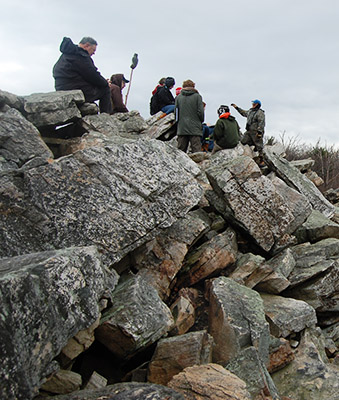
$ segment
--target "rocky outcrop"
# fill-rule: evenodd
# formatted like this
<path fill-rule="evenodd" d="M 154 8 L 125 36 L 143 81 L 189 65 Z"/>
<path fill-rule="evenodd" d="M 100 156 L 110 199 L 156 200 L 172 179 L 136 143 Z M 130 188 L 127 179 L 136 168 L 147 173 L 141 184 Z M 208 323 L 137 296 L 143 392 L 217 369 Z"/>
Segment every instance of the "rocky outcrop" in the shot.
<path fill-rule="evenodd" d="M 81 93 L 62 92 L 21 97 L 0 91 L 0 256 L 0 328 L 2 335 L 0 349 L 0 398 L 38 400 L 43 398 L 82 399 L 194 399 L 332 399 L 338 391 L 338 289 L 339 242 L 336 210 L 303 173 L 310 163 L 299 163 L 299 170 L 283 159 L 283 146 L 265 146 L 266 169 L 258 169 L 252 149 L 243 145 L 211 155 L 204 153 L 186 154 L 176 149 L 174 115 L 158 114 L 145 121 L 137 111 L 113 115 L 97 114 L 97 105 L 83 103 Z"/>
<path fill-rule="evenodd" d="M 82 248 L 72 248 L 0 259 L 0 266 L 1 275 L 0 284 L 0 298 L 1 308 L 0 329 L 2 337 L 0 345 L 0 363 L 1 397 L 8 399 L 16 398 L 23 399 L 32 398 L 47 376 L 57 369 L 57 364 L 53 359 L 59 354 L 70 338 L 83 329 L 93 324 L 99 317 L 99 300 L 108 289 L 113 291 L 118 279 L 117 273 L 107 270 L 101 260 L 101 256 L 95 247 L 84 247 Z"/>

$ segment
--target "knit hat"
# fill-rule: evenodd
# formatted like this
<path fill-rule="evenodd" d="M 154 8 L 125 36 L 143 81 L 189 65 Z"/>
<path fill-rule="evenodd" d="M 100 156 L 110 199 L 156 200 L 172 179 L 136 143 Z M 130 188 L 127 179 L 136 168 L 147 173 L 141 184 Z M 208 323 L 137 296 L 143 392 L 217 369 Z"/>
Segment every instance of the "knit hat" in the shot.
<path fill-rule="evenodd" d="M 182 89 L 181 87 L 177 87 L 176 90 L 176 95 L 179 95 Z"/>
<path fill-rule="evenodd" d="M 173 87 L 175 85 L 175 81 L 173 77 L 167 77 L 165 81 L 165 86 L 169 87 Z"/>
<path fill-rule="evenodd" d="M 218 115 L 219 116 L 230 111 L 228 106 L 226 105 L 220 105 L 220 106 L 217 111 Z"/>

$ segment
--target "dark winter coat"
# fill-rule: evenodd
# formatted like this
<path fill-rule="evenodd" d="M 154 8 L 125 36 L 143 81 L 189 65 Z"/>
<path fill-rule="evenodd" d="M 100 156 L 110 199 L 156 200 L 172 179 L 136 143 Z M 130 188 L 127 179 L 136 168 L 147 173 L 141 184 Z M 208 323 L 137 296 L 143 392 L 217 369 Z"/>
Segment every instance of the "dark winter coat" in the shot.
<path fill-rule="evenodd" d="M 127 108 L 123 102 L 122 89 L 123 74 L 116 74 L 111 77 L 110 91 L 113 109 L 112 114 L 120 112 L 128 112 Z"/>
<path fill-rule="evenodd" d="M 167 86 L 159 86 L 156 92 L 158 109 L 161 110 L 164 106 L 169 105 L 173 105 L 175 102 L 175 100 L 170 90 Z"/>
<path fill-rule="evenodd" d="M 108 87 L 108 82 L 97 70 L 91 57 L 87 51 L 74 44 L 70 38 L 64 37 L 60 47 L 62 54 L 53 68 L 53 76 L 55 80 L 55 90 L 68 90 L 81 89 L 84 93 L 86 99 L 92 97 L 93 97 L 93 88 L 98 87 Z"/>
<path fill-rule="evenodd" d="M 204 120 L 204 108 L 202 98 L 196 89 L 192 88 L 183 88 L 180 94 L 176 97 L 175 102 L 175 113 L 178 121 L 177 128 L 177 136 L 183 136 L 185 135 L 190 136 L 202 136 L 203 129 L 202 128 L 202 123 Z"/>
<path fill-rule="evenodd" d="M 216 124 L 215 124 L 213 137 L 217 145 L 224 149 L 236 147 L 240 140 L 240 129 L 238 124 L 234 116 L 230 115 L 230 113 L 223 113 L 219 118 Z"/>

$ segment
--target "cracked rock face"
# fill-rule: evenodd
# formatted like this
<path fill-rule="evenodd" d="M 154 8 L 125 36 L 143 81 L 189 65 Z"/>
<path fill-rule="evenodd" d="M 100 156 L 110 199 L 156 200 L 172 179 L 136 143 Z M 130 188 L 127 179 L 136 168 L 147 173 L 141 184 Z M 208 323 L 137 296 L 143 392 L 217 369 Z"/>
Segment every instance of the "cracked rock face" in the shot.
<path fill-rule="evenodd" d="M 141 140 L 132 143 L 102 148 L 90 148 L 60 159 L 50 164 L 31 169 L 19 176 L 2 176 L 0 198 L 2 211 L 0 223 L 4 229 L 0 247 L 0 256 L 13 256 L 34 251 L 40 251 L 74 245 L 97 245 L 113 263 L 117 262 L 130 251 L 151 239 L 163 228 L 170 226 L 179 218 L 183 216 L 200 200 L 203 190 L 193 177 L 200 171 L 188 157 L 158 141 Z"/>
<path fill-rule="evenodd" d="M 294 190 L 288 187 L 288 191 L 293 191 L 293 195 L 286 195 L 286 185 L 276 179 L 273 181 L 261 175 L 258 167 L 252 159 L 246 156 L 240 156 L 229 161 L 218 158 L 214 160 L 206 171 L 207 176 L 218 198 L 214 203 L 215 207 L 223 214 L 225 218 L 250 234 L 260 247 L 267 251 L 272 250 L 279 242 L 284 235 L 289 235 L 304 221 L 311 212 L 311 208 L 306 198 Z"/>
<path fill-rule="evenodd" d="M 53 358 L 57 356 L 70 338 L 82 329 L 89 327 L 99 316 L 99 299 L 107 289 L 113 290 L 117 282 L 117 273 L 106 270 L 102 264 L 100 255 L 95 247 L 81 247 L 31 254 L 10 258 L 4 258 L 0 260 L 0 330 L 2 337 L 0 344 L 0 359 L 1 367 L 0 374 L 1 386 L 0 390 L 1 398 L 12 399 L 30 399 L 40 386 L 44 377 L 49 375 L 57 367 Z"/>

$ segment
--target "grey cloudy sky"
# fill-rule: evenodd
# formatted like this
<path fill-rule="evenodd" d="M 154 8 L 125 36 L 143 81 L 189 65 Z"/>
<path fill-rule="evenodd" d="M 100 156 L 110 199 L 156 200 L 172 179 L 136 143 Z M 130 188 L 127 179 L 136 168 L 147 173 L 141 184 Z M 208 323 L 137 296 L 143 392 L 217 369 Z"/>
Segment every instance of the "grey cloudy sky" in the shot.
<path fill-rule="evenodd" d="M 220 104 L 229 104 L 233 102 L 243 108 L 249 108 L 252 99 L 259 98 L 266 113 L 266 135 L 278 138 L 285 132 L 285 138 L 294 138 L 301 143 L 314 144 L 320 139 L 320 145 L 339 145 L 339 0 L 208 0 L 174 0 L 167 2 L 152 0 L 103 0 L 99 2 L 74 0 L 0 0 L 0 29 L 1 45 L 0 68 L 0 89 L 21 95 L 55 90 L 51 70 L 60 55 L 59 46 L 63 37 L 68 36 L 77 44 L 83 36 L 93 36 L 99 44 L 93 60 L 103 76 L 108 77 L 115 73 L 123 73 L 129 78 L 131 59 L 134 53 L 139 53 L 139 64 L 134 71 L 127 107 L 138 110 L 144 118 L 149 118 L 149 103 L 151 92 L 160 78 L 164 76 L 173 76 L 178 87 L 186 79 L 192 79 L 207 105 L 205 122 L 214 124 L 217 116 L 216 110 Z M 245 127 L 245 119 L 233 110 L 241 127 Z"/>

